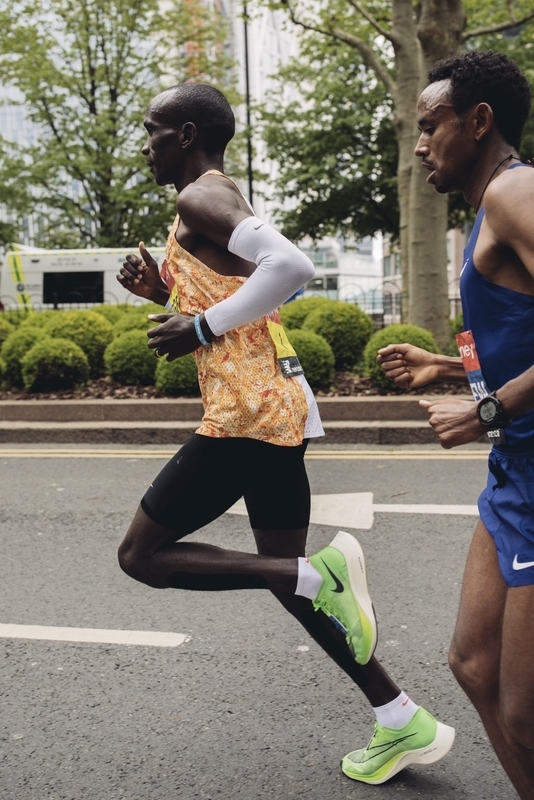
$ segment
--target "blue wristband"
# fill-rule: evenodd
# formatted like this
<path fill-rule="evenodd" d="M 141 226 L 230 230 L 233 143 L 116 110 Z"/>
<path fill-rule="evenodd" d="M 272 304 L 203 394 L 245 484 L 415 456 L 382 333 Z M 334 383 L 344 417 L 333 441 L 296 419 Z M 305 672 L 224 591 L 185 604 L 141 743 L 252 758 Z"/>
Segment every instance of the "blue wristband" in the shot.
<path fill-rule="evenodd" d="M 206 338 L 202 330 L 200 322 L 200 314 L 197 314 L 194 319 L 194 325 L 197 336 L 199 340 L 202 345 L 207 346 L 211 344 Z"/>

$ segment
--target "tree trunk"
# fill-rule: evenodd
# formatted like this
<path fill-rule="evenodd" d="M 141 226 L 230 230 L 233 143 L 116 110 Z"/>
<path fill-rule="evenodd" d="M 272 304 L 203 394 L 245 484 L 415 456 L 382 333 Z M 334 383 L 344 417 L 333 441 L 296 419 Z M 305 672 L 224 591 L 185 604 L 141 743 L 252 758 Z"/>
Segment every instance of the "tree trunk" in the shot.
<path fill-rule="evenodd" d="M 409 215 L 410 220 L 409 251 L 410 268 L 409 311 L 410 322 L 431 330 L 440 346 L 445 346 L 450 338 L 447 263 L 447 227 L 448 204 L 446 195 L 439 195 L 433 186 L 426 183 L 426 174 L 419 168 L 412 171 L 410 188 Z M 419 53 L 421 82 L 419 92 L 426 86 L 428 69 L 440 59 L 453 55 L 458 51 L 466 19 L 461 0 L 423 0 L 420 7 L 420 15 L 417 26 L 417 36 L 420 43 Z"/>
<path fill-rule="evenodd" d="M 412 0 L 393 0 L 392 9 L 392 31 L 394 38 L 394 46 L 396 70 L 396 90 L 394 98 L 395 116 L 395 127 L 398 143 L 398 166 L 397 170 L 399 211 L 399 233 L 401 252 L 402 280 L 402 321 L 409 321 L 410 295 L 410 189 L 414 164 L 413 150 L 414 146 L 414 110 L 420 86 L 419 51 Z"/>
<path fill-rule="evenodd" d="M 395 99 L 396 125 L 399 147 L 398 184 L 400 213 L 400 233 L 403 273 L 403 319 L 430 330 L 441 347 L 445 346 L 449 338 L 449 316 L 446 237 L 447 231 L 447 199 L 426 183 L 426 176 L 417 164 L 413 153 L 417 138 L 416 104 L 418 96 L 426 84 L 426 78 L 429 67 L 441 58 L 454 54 L 458 50 L 465 19 L 461 0 L 422 0 L 417 21 L 412 0 L 392 0 L 392 28 L 397 76 L 397 91 Z"/>

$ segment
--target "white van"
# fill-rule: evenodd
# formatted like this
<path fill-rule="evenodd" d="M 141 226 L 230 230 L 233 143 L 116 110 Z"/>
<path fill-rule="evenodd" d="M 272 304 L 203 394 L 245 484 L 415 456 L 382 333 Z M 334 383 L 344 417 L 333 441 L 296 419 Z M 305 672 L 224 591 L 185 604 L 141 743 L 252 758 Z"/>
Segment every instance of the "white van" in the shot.
<path fill-rule="evenodd" d="M 15 309 L 41 310 L 57 308 L 85 308 L 104 303 L 113 304 L 123 303 L 140 304 L 146 302 L 122 288 L 116 277 L 127 254 L 137 252 L 137 248 L 123 249 L 103 248 L 99 249 L 59 250 L 36 249 L 13 243 L 5 256 L 0 276 L 0 307 L 6 310 Z M 165 248 L 150 248 L 150 252 L 159 263 L 163 258 Z"/>

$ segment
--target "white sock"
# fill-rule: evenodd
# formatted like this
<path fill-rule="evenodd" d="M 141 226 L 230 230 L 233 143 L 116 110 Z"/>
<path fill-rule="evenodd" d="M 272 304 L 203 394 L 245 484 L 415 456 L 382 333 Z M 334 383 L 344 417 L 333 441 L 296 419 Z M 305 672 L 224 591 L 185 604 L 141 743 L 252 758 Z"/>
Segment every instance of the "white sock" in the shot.
<path fill-rule="evenodd" d="M 380 726 L 395 729 L 400 729 L 405 727 L 410 721 L 419 707 L 402 691 L 398 697 L 383 706 L 373 708 Z"/>
<path fill-rule="evenodd" d="M 323 580 L 322 576 L 315 568 L 307 558 L 302 557 L 298 557 L 298 579 L 295 594 L 305 597 L 311 600 L 315 600 L 321 587 Z"/>

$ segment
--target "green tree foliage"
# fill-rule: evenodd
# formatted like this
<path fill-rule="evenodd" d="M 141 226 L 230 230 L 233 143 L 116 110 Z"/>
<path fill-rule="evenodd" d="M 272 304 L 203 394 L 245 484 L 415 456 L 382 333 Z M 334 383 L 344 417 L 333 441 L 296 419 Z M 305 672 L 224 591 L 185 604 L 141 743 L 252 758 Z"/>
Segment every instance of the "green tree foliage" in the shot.
<path fill-rule="evenodd" d="M 0 202 L 20 218 L 20 214 L 35 213 L 42 228 L 36 244 L 47 247 L 84 246 L 121 247 L 143 240 L 147 243 L 161 243 L 173 214 L 172 192 L 157 188 L 139 151 L 145 138 L 142 121 L 148 101 L 163 88 L 185 80 L 203 80 L 223 86 L 228 64 L 224 48 L 227 31 L 220 13 L 198 0 L 83 0 L 0 0 L 0 81 L 15 88 L 30 120 L 36 125 L 37 140 L 23 146 L 4 141 L 0 158 Z M 14 228 L 0 227 L 0 240 L 15 234 Z"/>
<path fill-rule="evenodd" d="M 280 164 L 277 185 L 281 198 L 292 201 L 278 216 L 288 238 L 298 240 L 307 235 L 317 238 L 339 232 L 363 237 L 380 231 L 398 236 L 399 214 L 396 189 L 398 151 L 392 119 L 392 104 L 384 88 L 350 46 L 314 34 L 303 37 L 300 55 L 278 73 L 276 87 L 262 111 L 263 131 L 269 155 Z M 291 102 L 282 88 L 291 88 Z"/>

